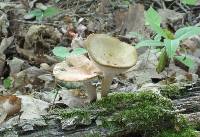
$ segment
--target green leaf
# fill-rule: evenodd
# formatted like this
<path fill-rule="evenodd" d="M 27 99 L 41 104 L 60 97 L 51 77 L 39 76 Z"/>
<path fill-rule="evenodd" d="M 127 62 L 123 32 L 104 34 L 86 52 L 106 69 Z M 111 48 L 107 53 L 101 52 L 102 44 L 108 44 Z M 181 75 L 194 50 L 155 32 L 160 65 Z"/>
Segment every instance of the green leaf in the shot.
<path fill-rule="evenodd" d="M 192 26 L 188 26 L 190 27 L 185 27 L 180 29 L 176 31 L 175 36 L 176 39 L 182 40 L 195 35 L 199 35 L 200 33 L 200 27 Z"/>
<path fill-rule="evenodd" d="M 61 12 L 61 10 L 55 7 L 49 7 L 44 11 L 43 16 L 46 17 L 51 17 L 56 15 Z"/>
<path fill-rule="evenodd" d="M 144 46 L 154 47 L 159 46 L 163 46 L 163 42 L 158 41 L 154 40 L 145 40 L 143 41 L 142 41 L 137 44 L 136 44 L 135 48 L 146 47 Z"/>
<path fill-rule="evenodd" d="M 69 53 L 69 49 L 65 47 L 57 46 L 59 47 L 56 47 L 52 50 L 53 54 L 59 58 L 64 59 L 65 59 L 66 55 Z"/>
<path fill-rule="evenodd" d="M 167 29 L 163 29 L 165 33 L 166 34 L 168 39 L 172 39 L 171 40 L 175 38 L 174 34 L 170 31 Z"/>
<path fill-rule="evenodd" d="M 9 77 L 3 80 L 3 85 L 6 89 L 10 89 L 12 85 L 12 79 Z"/>
<path fill-rule="evenodd" d="M 164 70 L 167 65 L 168 65 L 169 59 L 165 50 L 164 49 L 159 57 L 159 59 L 156 69 L 157 72 L 160 73 Z"/>
<path fill-rule="evenodd" d="M 193 59 L 189 58 L 191 57 L 189 56 L 184 55 L 186 56 L 181 55 L 183 56 L 175 56 L 175 60 L 176 59 L 184 64 L 191 69 L 193 69 L 195 66 L 195 61 L 194 63 Z"/>
<path fill-rule="evenodd" d="M 66 58 L 73 56 L 79 56 L 84 54 L 87 53 L 87 50 L 83 48 L 76 48 L 71 52 L 66 54 Z"/>
<path fill-rule="evenodd" d="M 56 3 L 60 2 L 62 0 L 55 0 Z"/>
<path fill-rule="evenodd" d="M 35 9 L 31 11 L 26 15 L 28 16 L 32 16 L 36 17 L 37 20 L 41 19 L 41 18 L 43 14 L 42 10 L 38 9 Z"/>
<path fill-rule="evenodd" d="M 159 41 L 161 41 L 162 37 L 162 35 L 161 37 L 158 33 L 154 38 L 154 40 Z"/>
<path fill-rule="evenodd" d="M 146 19 L 148 23 L 158 25 L 156 26 L 160 26 L 161 22 L 161 18 L 157 11 L 156 11 L 151 7 L 146 11 L 145 15 L 145 19 Z"/>
<path fill-rule="evenodd" d="M 164 41 L 164 45 L 166 49 L 166 52 L 169 58 L 172 59 L 173 58 L 180 43 L 179 39 L 169 40 L 171 39 L 165 39 Z"/>
<path fill-rule="evenodd" d="M 75 48 L 71 53 L 70 50 L 68 48 L 59 46 L 57 47 L 56 47 L 52 50 L 54 55 L 61 59 L 63 59 L 73 56 L 79 56 L 83 54 L 87 53 L 87 50 L 83 48 Z"/>
<path fill-rule="evenodd" d="M 156 32 L 158 34 L 166 38 L 167 38 L 167 36 L 165 32 L 160 26 L 161 22 L 161 18 L 159 14 L 151 7 L 145 12 L 145 21 L 148 22 L 152 30 Z"/>
<path fill-rule="evenodd" d="M 130 4 L 129 0 L 126 0 L 122 1 L 123 4 L 128 5 Z"/>
<path fill-rule="evenodd" d="M 31 18 L 31 16 L 36 17 L 36 20 L 42 20 L 44 16 L 45 17 L 51 17 L 56 15 L 61 12 L 61 10 L 55 7 L 48 7 L 47 9 L 43 11 L 40 9 L 35 9 L 29 12 L 26 16 L 30 16 Z"/>
<path fill-rule="evenodd" d="M 196 5 L 196 4 L 198 0 L 181 0 L 182 3 L 190 5 Z"/>
<path fill-rule="evenodd" d="M 159 26 L 157 26 L 153 24 L 150 25 L 152 30 L 156 32 L 158 34 L 164 37 L 164 38 L 168 38 L 168 37 L 164 30 Z"/>

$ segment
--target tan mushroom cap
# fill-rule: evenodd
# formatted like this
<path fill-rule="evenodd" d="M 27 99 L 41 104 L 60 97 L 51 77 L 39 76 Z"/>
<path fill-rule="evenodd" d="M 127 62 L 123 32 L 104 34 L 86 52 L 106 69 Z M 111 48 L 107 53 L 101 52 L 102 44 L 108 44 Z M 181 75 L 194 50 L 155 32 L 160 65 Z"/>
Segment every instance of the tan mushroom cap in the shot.
<path fill-rule="evenodd" d="M 71 82 L 82 81 L 88 80 L 95 77 L 100 73 L 99 69 L 94 66 L 94 65 L 87 57 L 83 56 L 75 56 L 73 57 L 67 59 L 67 60 L 60 63 L 56 64 L 53 70 L 53 73 L 56 78 L 60 80 Z"/>
<path fill-rule="evenodd" d="M 122 68 L 127 69 L 135 65 L 136 64 L 137 56 L 136 50 L 134 47 L 115 38 L 104 34 L 92 34 L 90 35 L 89 35 L 85 42 L 85 45 L 91 58 L 97 63 L 104 66 L 118 68 Z"/>

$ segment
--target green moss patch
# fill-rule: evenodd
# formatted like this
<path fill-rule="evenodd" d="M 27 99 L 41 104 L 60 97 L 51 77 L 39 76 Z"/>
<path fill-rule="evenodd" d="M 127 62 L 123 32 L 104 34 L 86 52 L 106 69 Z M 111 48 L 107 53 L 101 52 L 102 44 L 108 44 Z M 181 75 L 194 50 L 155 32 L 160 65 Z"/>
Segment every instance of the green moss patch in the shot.
<path fill-rule="evenodd" d="M 122 136 L 127 135 L 136 136 L 146 136 L 151 137 L 156 135 L 162 131 L 167 131 L 174 130 L 177 125 L 177 115 L 173 112 L 173 108 L 171 100 L 150 91 L 144 91 L 146 92 L 134 93 L 116 93 L 111 95 L 85 107 L 81 108 L 68 109 L 56 111 L 62 118 L 63 120 L 70 119 L 74 117 L 78 117 L 81 121 L 85 121 L 89 120 L 91 125 L 95 125 L 98 130 L 98 134 L 102 135 L 101 134 L 103 130 L 103 135 L 110 136 Z M 82 123 L 80 122 L 79 125 Z"/>
<path fill-rule="evenodd" d="M 190 128 L 187 128 L 180 131 L 178 131 L 170 130 L 164 131 L 160 133 L 156 136 L 154 137 L 197 137 L 197 133 L 194 129 Z"/>
<path fill-rule="evenodd" d="M 132 133 L 144 135 L 145 134 L 149 134 L 149 136 L 155 133 L 156 133 L 164 128 L 168 128 L 174 125 L 175 118 L 175 114 L 172 113 L 173 108 L 170 100 L 159 95 L 148 91 L 144 92 L 142 92 L 137 94 L 125 93 L 115 94 L 103 99 L 100 101 L 93 104 L 93 106 L 98 108 L 99 109 L 105 109 L 108 114 L 108 115 L 99 116 L 99 119 L 102 120 L 102 127 L 108 129 L 108 131 L 113 131 L 113 132 L 122 130 L 122 129 L 126 130 L 126 133 Z M 113 114 L 109 115 L 109 112 L 111 113 Z"/>
<path fill-rule="evenodd" d="M 167 85 L 163 87 L 162 87 L 160 91 L 162 95 L 168 98 L 172 99 L 176 99 L 180 98 L 185 95 L 186 95 L 186 94 L 185 90 L 176 84 L 169 84 L 171 85 Z"/>

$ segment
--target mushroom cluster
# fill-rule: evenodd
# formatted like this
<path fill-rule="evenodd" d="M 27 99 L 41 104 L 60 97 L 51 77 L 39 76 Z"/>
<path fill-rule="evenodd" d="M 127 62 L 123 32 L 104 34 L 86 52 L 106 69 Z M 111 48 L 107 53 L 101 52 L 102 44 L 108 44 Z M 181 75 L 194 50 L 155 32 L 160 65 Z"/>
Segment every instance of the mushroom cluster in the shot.
<path fill-rule="evenodd" d="M 92 101 L 96 100 L 97 97 L 96 92 L 96 87 L 92 85 L 91 85 L 90 81 L 95 77 L 101 74 L 103 75 L 103 78 L 101 86 L 101 97 L 103 97 L 107 96 L 109 88 L 112 82 L 114 76 L 126 71 L 132 67 L 136 64 L 137 56 L 136 49 L 132 46 L 121 41 L 113 37 L 103 34 L 92 34 L 88 36 L 89 37 L 85 40 L 84 44 L 88 52 L 88 53 L 90 60 L 85 56 L 82 56 L 72 57 L 63 62 L 59 63 L 54 67 L 54 71 L 53 72 L 56 78 L 60 80 L 69 81 L 83 81 L 86 90 L 88 95 L 88 100 Z"/>

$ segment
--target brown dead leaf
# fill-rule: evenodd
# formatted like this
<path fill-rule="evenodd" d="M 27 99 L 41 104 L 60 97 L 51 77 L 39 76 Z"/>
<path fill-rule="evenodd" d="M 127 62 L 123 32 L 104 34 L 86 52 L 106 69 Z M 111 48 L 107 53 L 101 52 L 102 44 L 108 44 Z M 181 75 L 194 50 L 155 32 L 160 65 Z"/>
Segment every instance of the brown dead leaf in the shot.
<path fill-rule="evenodd" d="M 127 11 L 122 9 L 116 9 L 114 12 L 114 21 L 116 28 L 116 29 L 120 31 L 122 27 L 122 26 L 125 22 L 125 19 L 127 15 Z"/>
<path fill-rule="evenodd" d="M 23 49 L 17 46 L 16 48 L 17 52 L 18 53 L 22 55 L 28 59 L 29 60 L 31 60 L 35 58 L 34 51 L 33 49 Z"/>
<path fill-rule="evenodd" d="M 102 15 L 106 13 L 108 13 L 109 9 L 108 8 L 111 4 L 109 0 L 101 0 L 100 4 L 98 8 L 98 12 L 101 16 Z"/>
<path fill-rule="evenodd" d="M 15 96 L 15 95 L 12 95 L 8 96 L 0 96 L 0 108 L 2 115 L 0 117 L 0 123 L 2 123 L 7 118 L 10 116 L 12 116 L 19 112 L 20 112 L 21 108 L 21 99 Z"/>
<path fill-rule="evenodd" d="M 1 42 L 0 47 L 0 55 L 3 55 L 5 50 L 11 45 L 14 39 L 14 37 L 12 36 L 8 38 L 4 38 Z"/>
<path fill-rule="evenodd" d="M 136 4 L 134 5 L 130 5 L 128 13 L 125 21 L 123 26 L 122 27 L 120 34 L 121 32 L 121 36 L 122 35 L 126 34 L 130 32 L 134 32 L 143 33 L 144 29 L 144 6 L 141 4 Z"/>
<path fill-rule="evenodd" d="M 58 62 L 57 60 L 50 56 L 45 54 L 40 54 L 42 55 L 35 54 L 34 49 L 23 49 L 18 46 L 16 47 L 17 53 L 18 53 L 24 57 L 25 58 L 29 60 L 30 61 L 32 61 L 32 63 L 35 63 L 39 65 L 40 64 L 44 62 L 49 64 L 53 64 Z"/>
<path fill-rule="evenodd" d="M 167 28 L 174 31 L 178 29 L 176 28 L 181 25 L 182 25 L 182 24 L 184 21 L 185 13 L 180 13 L 173 10 L 167 9 L 160 9 L 158 10 L 160 17 L 161 15 L 162 23 L 163 27 L 169 27 Z"/>
<path fill-rule="evenodd" d="M 192 52 L 193 54 L 195 52 L 198 46 L 196 42 L 190 39 L 187 39 L 184 41 L 183 42 L 181 45 L 181 47 Z"/>

